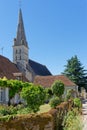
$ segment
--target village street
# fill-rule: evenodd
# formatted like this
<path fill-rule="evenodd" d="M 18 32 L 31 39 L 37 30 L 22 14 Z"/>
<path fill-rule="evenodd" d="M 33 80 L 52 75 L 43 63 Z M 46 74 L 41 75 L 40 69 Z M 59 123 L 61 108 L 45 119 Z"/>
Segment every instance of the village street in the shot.
<path fill-rule="evenodd" d="M 86 99 L 84 100 L 83 101 L 82 111 L 83 115 L 82 117 L 83 125 L 83 130 L 87 130 L 87 99 Z"/>

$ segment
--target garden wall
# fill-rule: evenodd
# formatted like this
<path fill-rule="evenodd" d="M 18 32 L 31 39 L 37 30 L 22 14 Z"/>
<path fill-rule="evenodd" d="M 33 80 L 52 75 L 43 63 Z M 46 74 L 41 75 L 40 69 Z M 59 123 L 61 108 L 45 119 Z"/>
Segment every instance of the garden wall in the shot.
<path fill-rule="evenodd" d="M 9 120 L 3 119 L 5 118 L 1 119 L 0 124 L 0 130 L 62 130 L 62 124 L 61 126 L 63 118 L 66 115 L 67 111 L 71 109 L 72 107 L 72 101 L 68 101 L 68 102 L 61 103 L 60 105 L 55 108 L 57 109 L 51 109 L 49 112 L 41 114 L 31 114 L 30 116 L 30 114 L 26 116 L 27 115 L 16 116 L 12 117 L 11 116 Z"/>

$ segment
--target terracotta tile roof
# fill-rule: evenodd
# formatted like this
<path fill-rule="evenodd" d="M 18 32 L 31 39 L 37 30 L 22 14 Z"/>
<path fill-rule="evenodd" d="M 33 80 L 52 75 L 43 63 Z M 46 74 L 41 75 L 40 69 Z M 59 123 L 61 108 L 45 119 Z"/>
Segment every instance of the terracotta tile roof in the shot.
<path fill-rule="evenodd" d="M 34 82 L 35 84 L 44 86 L 45 87 L 49 87 L 55 82 L 53 81 L 59 80 L 63 82 L 65 86 L 69 87 L 69 86 L 73 87 L 74 86 L 78 86 L 75 84 L 70 80 L 68 80 L 70 79 L 63 75 L 57 75 L 55 76 L 36 76 Z"/>
<path fill-rule="evenodd" d="M 16 77 L 12 74 L 15 73 L 20 73 L 20 72 L 15 64 L 11 62 L 8 58 L 5 57 L 0 55 L 0 78 L 3 78 L 4 76 L 8 79 L 16 79 Z M 23 80 L 26 81 L 28 80 L 23 76 Z"/>

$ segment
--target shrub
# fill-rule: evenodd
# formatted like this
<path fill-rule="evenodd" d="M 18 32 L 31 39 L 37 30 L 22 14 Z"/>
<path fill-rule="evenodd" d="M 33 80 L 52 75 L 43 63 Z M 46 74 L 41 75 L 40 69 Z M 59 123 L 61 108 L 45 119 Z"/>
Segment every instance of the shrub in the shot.
<path fill-rule="evenodd" d="M 59 97 L 61 97 L 63 95 L 64 91 L 64 84 L 60 81 L 55 81 L 52 86 L 52 90 L 53 94 Z"/>
<path fill-rule="evenodd" d="M 9 106 L 1 106 L 0 109 L 0 115 L 3 116 L 8 115 L 17 114 L 17 107 Z"/>
<path fill-rule="evenodd" d="M 50 99 L 51 99 L 53 95 L 52 90 L 51 88 L 45 88 L 46 94 L 46 101 L 44 102 L 48 103 Z"/>
<path fill-rule="evenodd" d="M 47 95 L 48 93 L 50 98 L 51 97 L 53 96 L 52 89 L 50 88 L 45 88 Z"/>
<path fill-rule="evenodd" d="M 80 108 L 81 108 L 82 104 L 80 99 L 78 98 L 74 98 L 73 102 L 74 100 L 74 106 Z"/>
<path fill-rule="evenodd" d="M 17 111 L 17 114 L 27 114 L 31 112 L 31 110 L 27 107 L 23 108 L 22 108 Z"/>
<path fill-rule="evenodd" d="M 12 106 L 1 105 L 0 108 L 0 116 L 13 115 L 17 114 L 18 112 L 22 110 L 23 112 L 24 110 L 22 109 L 25 109 L 25 106 L 22 104 L 20 105 L 15 106 L 15 107 L 11 105 Z M 22 113 L 21 111 L 20 113 Z M 28 112 L 27 111 L 27 113 L 28 113 Z"/>
<path fill-rule="evenodd" d="M 21 90 L 21 95 L 24 100 L 26 101 L 28 106 L 31 111 L 36 112 L 39 110 L 40 105 L 42 105 L 44 103 L 46 95 L 46 93 L 44 89 L 45 88 L 43 88 L 40 86 L 36 86 L 32 84 L 30 85 L 32 86 L 27 87 L 23 87 L 22 92 Z"/>
<path fill-rule="evenodd" d="M 72 89 L 68 89 L 70 90 L 67 90 L 66 97 L 66 101 L 72 98 L 73 98 L 73 93 L 74 93 Z"/>
<path fill-rule="evenodd" d="M 61 103 L 59 97 L 53 97 L 50 101 L 50 105 L 53 109 L 54 108 Z"/>
<path fill-rule="evenodd" d="M 9 114 L 8 110 L 6 108 L 2 107 L 1 109 L 0 107 L 0 116 L 4 116 Z"/>

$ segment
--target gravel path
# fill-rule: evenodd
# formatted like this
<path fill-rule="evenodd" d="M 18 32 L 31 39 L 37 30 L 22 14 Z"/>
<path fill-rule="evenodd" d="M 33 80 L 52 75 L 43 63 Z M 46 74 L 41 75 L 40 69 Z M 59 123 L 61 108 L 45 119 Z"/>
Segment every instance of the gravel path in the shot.
<path fill-rule="evenodd" d="M 83 130 L 87 130 L 87 99 L 83 100 L 83 105 L 82 109 L 83 117 L 82 116 L 83 124 Z"/>

